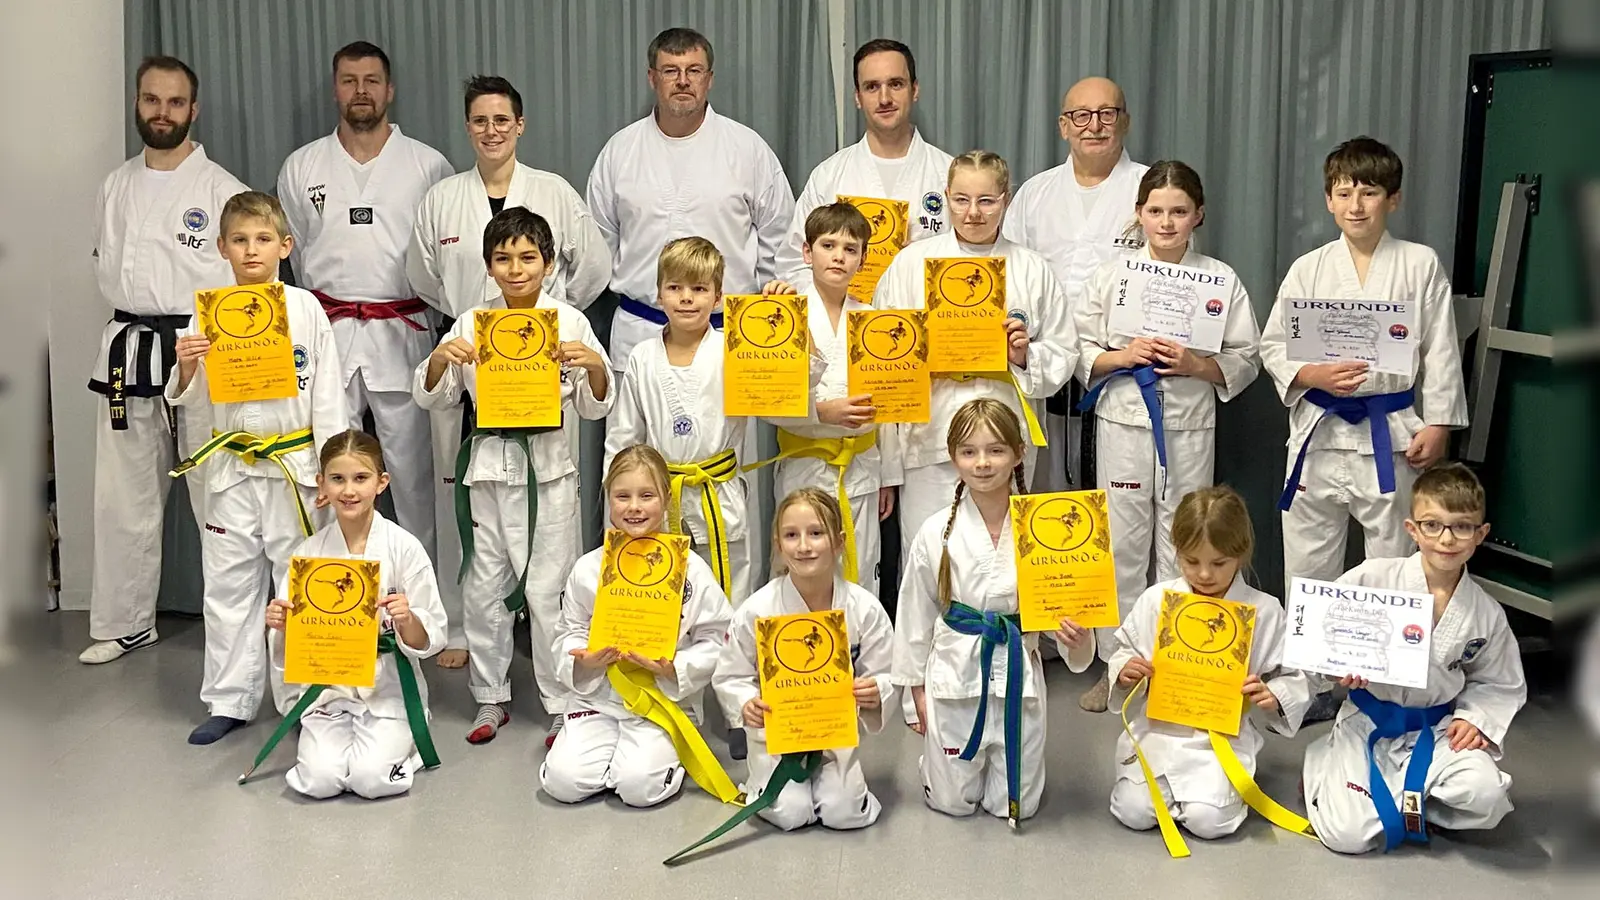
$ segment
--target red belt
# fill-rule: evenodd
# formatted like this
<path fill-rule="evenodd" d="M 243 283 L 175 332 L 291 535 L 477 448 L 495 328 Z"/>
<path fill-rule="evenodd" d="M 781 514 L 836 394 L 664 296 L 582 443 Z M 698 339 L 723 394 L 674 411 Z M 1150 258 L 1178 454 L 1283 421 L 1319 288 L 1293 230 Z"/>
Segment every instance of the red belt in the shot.
<path fill-rule="evenodd" d="M 317 297 L 330 321 L 349 318 L 365 321 L 396 319 L 403 321 L 412 329 L 418 331 L 428 331 L 428 326 L 415 320 L 411 316 L 426 313 L 428 305 L 418 297 L 384 302 L 377 301 L 357 303 L 337 299 L 321 291 L 313 290 L 313 294 Z"/>

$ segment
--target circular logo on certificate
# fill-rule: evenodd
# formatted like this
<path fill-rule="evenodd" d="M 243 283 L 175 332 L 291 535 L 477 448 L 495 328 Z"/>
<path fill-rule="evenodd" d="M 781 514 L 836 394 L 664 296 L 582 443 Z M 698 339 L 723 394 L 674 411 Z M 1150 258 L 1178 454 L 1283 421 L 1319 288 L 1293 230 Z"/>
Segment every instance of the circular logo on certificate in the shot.
<path fill-rule="evenodd" d="M 1042 546 L 1057 552 L 1067 552 L 1079 549 L 1094 536 L 1094 518 L 1089 509 L 1077 500 L 1068 498 L 1054 498 L 1039 505 L 1029 517 L 1028 528 L 1034 540 Z"/>
<path fill-rule="evenodd" d="M 947 266 L 941 274 L 939 288 L 942 296 L 949 302 L 959 307 L 968 308 L 979 306 L 991 297 L 995 289 L 993 277 L 989 270 L 976 262 L 960 261 Z"/>
<path fill-rule="evenodd" d="M 865 200 L 857 204 L 857 208 L 867 220 L 873 231 L 868 244 L 879 244 L 890 240 L 895 236 L 897 219 L 893 211 L 887 204 L 874 200 Z"/>
<path fill-rule="evenodd" d="M 740 330 L 745 339 L 755 346 L 765 349 L 777 348 L 788 342 L 795 332 L 796 324 L 793 317 L 783 304 L 770 300 L 759 300 L 743 308 L 740 320 Z"/>
<path fill-rule="evenodd" d="M 672 568 L 669 562 L 670 547 L 655 537 L 645 536 L 630 539 L 620 551 L 618 561 L 618 572 L 627 582 L 637 587 L 648 588 L 660 583 L 670 574 Z"/>
<path fill-rule="evenodd" d="M 1230 648 L 1238 637 L 1238 627 L 1232 616 L 1218 604 L 1204 600 L 1192 602 L 1180 609 L 1176 615 L 1174 626 L 1177 636 L 1187 647 L 1197 652 L 1209 654 L 1219 653 Z"/>
<path fill-rule="evenodd" d="M 873 357 L 882 361 L 895 361 L 905 356 L 915 348 L 915 333 L 911 321 L 901 315 L 880 315 L 874 318 L 862 336 L 862 347 Z"/>
<path fill-rule="evenodd" d="M 778 661 L 785 669 L 800 674 L 805 674 L 822 669 L 835 655 L 834 636 L 812 620 L 801 619 L 786 623 L 780 630 L 774 642 L 773 651 Z"/>
<path fill-rule="evenodd" d="M 1214 317 L 1220 316 L 1224 309 L 1224 305 L 1221 300 L 1213 298 L 1206 302 L 1206 311 L 1209 316 Z"/>
<path fill-rule="evenodd" d="M 538 320 L 528 314 L 512 314 L 500 318 L 495 324 L 490 336 L 491 345 L 497 354 L 509 360 L 521 361 L 533 358 L 545 344 L 545 330 Z"/>
<path fill-rule="evenodd" d="M 239 339 L 255 338 L 265 332 L 273 323 L 274 316 L 271 304 L 264 302 L 260 295 L 250 290 L 236 290 L 227 293 L 217 300 L 213 313 L 213 320 L 217 328 L 227 336 Z"/>
<path fill-rule="evenodd" d="M 331 562 L 320 565 L 307 576 L 304 586 L 306 598 L 312 606 L 321 612 L 330 615 L 340 615 L 354 611 L 366 600 L 365 585 L 352 567 L 343 563 Z"/>
<path fill-rule="evenodd" d="M 1408 330 L 1404 324 L 1397 323 L 1392 325 L 1389 330 L 1389 334 L 1393 339 L 1402 341 L 1406 339 L 1408 335 Z"/>

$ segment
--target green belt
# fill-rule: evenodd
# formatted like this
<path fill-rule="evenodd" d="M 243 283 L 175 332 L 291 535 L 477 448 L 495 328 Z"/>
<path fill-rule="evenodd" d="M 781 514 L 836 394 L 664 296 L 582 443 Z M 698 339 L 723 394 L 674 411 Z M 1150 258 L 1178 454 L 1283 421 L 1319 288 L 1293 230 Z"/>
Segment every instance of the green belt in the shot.
<path fill-rule="evenodd" d="M 425 768 L 431 769 L 439 766 L 440 762 L 431 737 L 414 667 L 415 663 L 398 652 L 398 645 L 393 632 L 379 635 L 377 646 L 378 655 L 387 653 L 396 655 L 396 668 L 402 691 L 408 723 Z M 270 755 L 281 740 L 301 719 L 304 713 L 328 686 L 319 684 L 309 687 L 259 751 L 249 769 L 237 779 L 239 784 L 244 784 Z"/>
<path fill-rule="evenodd" d="M 821 750 L 802 753 L 784 754 L 758 797 L 740 809 L 721 825 L 704 837 L 665 860 L 665 865 L 675 865 L 686 855 L 723 835 L 752 816 L 771 806 L 790 783 L 803 783 L 809 781 L 819 770 L 825 757 Z"/>
<path fill-rule="evenodd" d="M 454 502 L 456 521 L 462 552 L 462 560 L 458 575 L 458 583 L 463 579 L 468 570 L 475 551 L 474 523 L 471 515 L 470 492 L 465 480 L 475 442 L 479 437 L 493 436 L 512 442 L 522 449 L 526 461 L 528 510 L 528 555 L 523 572 L 512 592 L 502 600 L 509 612 L 516 613 L 526 606 L 525 585 L 533 551 L 533 538 L 538 516 L 538 504 L 536 474 L 533 470 L 529 442 L 529 436 L 560 430 L 562 426 L 509 429 L 484 429 L 474 425 L 459 446 L 455 462 Z"/>

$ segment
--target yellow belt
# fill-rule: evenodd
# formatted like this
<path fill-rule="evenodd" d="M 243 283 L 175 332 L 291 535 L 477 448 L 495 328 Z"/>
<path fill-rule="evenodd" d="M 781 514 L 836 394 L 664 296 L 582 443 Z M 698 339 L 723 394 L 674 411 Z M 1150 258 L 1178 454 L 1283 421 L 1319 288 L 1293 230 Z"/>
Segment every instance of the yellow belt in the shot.
<path fill-rule="evenodd" d="M 1248 807 L 1279 827 L 1315 840 L 1316 835 L 1309 821 L 1277 803 L 1263 792 L 1238 758 L 1226 736 L 1208 731 L 1211 746 L 1229 781 Z M 1154 774 L 1130 728 L 1127 717 L 1128 708 L 1139 692 L 1148 687 L 1148 679 L 1143 679 L 1130 693 L 1123 703 L 1121 712 L 1123 727 L 1134 747 L 1137 758 L 1143 772 L 1161 832 L 1170 855 L 1174 858 L 1188 857 L 1190 852 L 1169 811 Z"/>
<path fill-rule="evenodd" d="M 1010 384 L 1016 392 L 1025 420 L 1030 440 L 1034 447 L 1042 447 L 1047 446 L 1046 436 L 1028 399 L 1024 394 L 1014 375 L 1007 373 L 937 373 L 937 376 L 959 382 L 966 382 L 981 378 Z"/>
<path fill-rule="evenodd" d="M 314 531 L 310 516 L 304 505 L 296 480 L 284 460 L 289 453 L 312 446 L 314 440 L 312 430 L 307 428 L 293 432 L 260 437 L 244 431 L 214 432 L 213 438 L 171 470 L 169 476 L 175 478 L 185 475 L 218 451 L 226 451 L 232 453 L 245 463 L 252 466 L 262 459 L 268 459 L 278 464 L 284 473 L 303 534 L 309 538 Z"/>
<path fill-rule="evenodd" d="M 607 667 L 607 679 L 620 696 L 629 712 L 647 719 L 667 732 L 688 775 L 705 791 L 725 803 L 744 804 L 745 798 L 731 780 L 693 723 L 677 704 L 665 696 L 656 684 L 654 675 L 640 666 L 623 662 Z"/>
<path fill-rule="evenodd" d="M 719 584 L 731 602 L 732 598 L 731 570 L 726 529 L 715 485 L 730 481 L 739 471 L 736 452 L 730 449 L 699 462 L 668 465 L 670 480 L 670 496 L 669 519 L 672 530 L 677 533 L 687 534 L 681 523 L 681 496 L 684 487 L 702 487 L 701 507 L 709 533 L 713 570 Z"/>
<path fill-rule="evenodd" d="M 800 457 L 818 459 L 837 469 L 836 497 L 841 511 L 845 545 L 844 577 L 849 581 L 859 583 L 858 555 L 850 499 L 845 488 L 845 473 L 853 459 L 876 446 L 876 430 L 861 435 L 833 438 L 807 438 L 779 428 L 777 434 L 780 452 L 777 456 L 744 467 L 744 471 L 750 471 L 784 459 Z M 869 504 L 868 514 L 875 514 L 875 506 Z"/>

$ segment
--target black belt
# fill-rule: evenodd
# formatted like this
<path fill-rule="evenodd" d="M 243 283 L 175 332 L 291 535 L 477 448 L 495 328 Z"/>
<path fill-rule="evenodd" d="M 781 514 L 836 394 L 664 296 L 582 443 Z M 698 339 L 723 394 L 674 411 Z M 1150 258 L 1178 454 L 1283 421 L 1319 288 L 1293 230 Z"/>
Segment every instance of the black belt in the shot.
<path fill-rule="evenodd" d="M 168 371 L 176 359 L 177 332 L 190 324 L 190 315 L 139 315 L 116 308 L 111 321 L 124 325 L 112 337 L 107 352 L 106 380 L 90 379 L 88 388 L 107 397 L 111 427 L 115 430 L 127 430 L 126 397 L 157 397 L 164 393 Z M 130 379 L 127 372 L 127 344 L 131 334 L 139 337 L 135 352 L 135 373 Z M 159 372 L 150 372 L 150 363 L 158 339 L 165 368 Z"/>

